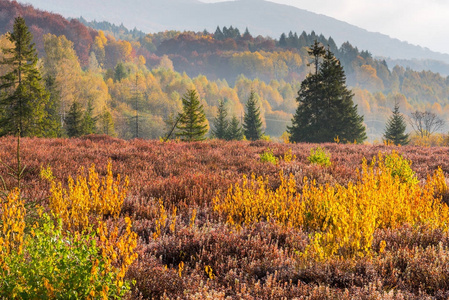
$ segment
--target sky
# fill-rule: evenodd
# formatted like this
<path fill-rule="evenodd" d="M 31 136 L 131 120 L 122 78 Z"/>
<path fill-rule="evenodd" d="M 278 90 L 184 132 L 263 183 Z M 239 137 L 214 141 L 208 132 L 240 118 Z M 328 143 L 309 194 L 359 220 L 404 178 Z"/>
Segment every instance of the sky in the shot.
<path fill-rule="evenodd" d="M 267 0 L 267 1 L 290 5 L 313 12 L 329 16 L 373 32 L 379 32 L 409 43 L 426 47 L 434 51 L 445 53 L 449 53 L 449 0 L 311 0 Z M 229 0 L 199 0 L 203 2 L 220 2 Z"/>

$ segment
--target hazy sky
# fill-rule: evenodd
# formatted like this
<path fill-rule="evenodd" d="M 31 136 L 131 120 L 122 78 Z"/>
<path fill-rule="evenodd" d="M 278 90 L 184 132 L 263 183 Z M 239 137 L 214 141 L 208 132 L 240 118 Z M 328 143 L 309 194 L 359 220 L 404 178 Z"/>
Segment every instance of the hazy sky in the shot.
<path fill-rule="evenodd" d="M 382 33 L 407 42 L 429 48 L 435 51 L 449 53 L 449 0 L 311 0 L 268 0 L 268 1 L 291 5 L 317 13 L 323 14 L 360 27 L 369 31 Z M 228 0 L 199 0 L 203 2 L 213 2 L 226 1 Z"/>

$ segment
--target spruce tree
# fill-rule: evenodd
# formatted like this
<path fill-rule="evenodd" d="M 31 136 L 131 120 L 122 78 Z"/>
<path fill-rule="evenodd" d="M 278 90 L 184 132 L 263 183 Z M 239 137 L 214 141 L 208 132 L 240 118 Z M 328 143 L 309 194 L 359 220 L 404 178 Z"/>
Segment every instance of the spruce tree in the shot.
<path fill-rule="evenodd" d="M 321 122 L 325 130 L 321 130 L 322 134 L 320 138 L 322 142 L 333 142 L 337 135 L 341 141 L 352 142 L 362 143 L 366 138 L 365 127 L 363 123 L 363 116 L 359 116 L 357 110 L 357 105 L 354 105 L 352 92 L 346 87 L 346 77 L 340 62 L 328 48 L 321 65 L 320 72 L 322 83 L 321 87 L 322 103 L 323 116 Z"/>
<path fill-rule="evenodd" d="M 409 134 L 404 134 L 407 126 L 403 115 L 399 111 L 399 105 L 396 101 L 392 115 L 387 122 L 385 131 L 384 135 L 384 139 L 393 143 L 396 145 L 407 145 L 409 142 Z"/>
<path fill-rule="evenodd" d="M 0 121 L 0 135 L 16 134 L 20 131 L 20 136 L 44 136 L 47 116 L 46 106 L 49 100 L 49 95 L 45 89 L 39 70 L 37 66 L 38 58 L 34 43 L 32 43 L 33 37 L 25 23 L 25 20 L 21 17 L 17 17 L 14 23 L 12 32 L 8 33 L 8 39 L 12 42 L 14 46 L 8 49 L 2 49 L 5 56 L 0 63 L 7 66 L 11 71 L 0 77 Z"/>
<path fill-rule="evenodd" d="M 180 131 L 175 134 L 178 136 L 184 141 L 200 141 L 205 139 L 205 135 L 208 131 L 208 126 L 206 122 L 206 117 L 204 113 L 203 105 L 201 105 L 197 94 L 195 90 L 188 90 L 183 96 L 182 100 L 183 108 L 183 112 L 179 116 L 179 120 L 177 128 Z"/>
<path fill-rule="evenodd" d="M 80 103 L 76 101 L 74 101 L 70 107 L 69 111 L 67 115 L 65 124 L 66 130 L 67 135 L 70 137 L 78 137 L 83 135 L 84 133 L 84 126 L 83 113 L 82 108 Z"/>
<path fill-rule="evenodd" d="M 249 140 L 257 140 L 261 139 L 263 134 L 262 131 L 262 124 L 259 107 L 257 105 L 257 100 L 255 92 L 251 90 L 250 96 L 246 104 L 246 109 L 244 117 L 244 122 L 243 126 L 244 132 L 245 137 Z"/>
<path fill-rule="evenodd" d="M 226 119 L 227 117 L 227 112 L 225 106 L 225 102 L 221 99 L 219 102 L 217 115 L 214 120 L 213 125 L 214 125 L 214 129 L 212 130 L 212 134 L 215 138 L 220 139 L 225 139 L 228 130 L 229 124 L 228 120 Z"/>
<path fill-rule="evenodd" d="M 357 111 L 357 107 L 353 102 L 353 95 L 351 91 L 347 89 L 345 82 L 346 78 L 343 68 L 340 63 L 329 49 L 325 51 L 324 47 L 319 45 L 316 41 L 309 52 L 313 57 L 315 68 L 315 74 L 310 74 L 301 84 L 297 100 L 299 104 L 296 112 L 292 120 L 292 126 L 288 127 L 288 131 L 291 135 L 291 142 L 313 142 L 317 143 L 328 142 L 333 142 L 336 137 L 343 141 L 350 142 L 355 141 L 359 143 L 363 142 L 366 138 L 365 128 L 363 124 L 363 117 L 358 115 Z"/>
<path fill-rule="evenodd" d="M 228 127 L 226 138 L 228 140 L 243 140 L 244 136 L 243 131 L 243 129 L 237 117 L 234 115 Z"/>
<path fill-rule="evenodd" d="M 87 109 L 84 113 L 82 123 L 83 121 L 83 134 L 91 134 L 95 133 L 96 129 L 96 124 L 97 120 L 98 119 L 93 116 L 93 108 L 92 101 L 90 101 L 89 100 Z"/>

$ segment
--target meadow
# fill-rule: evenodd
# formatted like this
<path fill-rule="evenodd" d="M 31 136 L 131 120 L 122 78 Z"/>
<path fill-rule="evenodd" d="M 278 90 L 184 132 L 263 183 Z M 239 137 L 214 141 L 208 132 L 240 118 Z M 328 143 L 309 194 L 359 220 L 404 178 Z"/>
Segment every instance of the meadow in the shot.
<path fill-rule="evenodd" d="M 190 143 L 137 140 L 126 141 L 105 136 L 88 136 L 76 139 L 51 139 L 25 138 L 20 140 L 20 160 L 26 168 L 20 181 L 22 195 L 29 216 L 38 205 L 45 212 L 59 212 L 65 230 L 88 228 L 87 224 L 95 224 L 99 246 L 104 255 L 118 253 L 120 260 L 105 263 L 105 270 L 118 270 L 114 280 L 120 285 L 127 281 L 130 287 L 126 297 L 132 299 L 446 299 L 449 295 L 449 217 L 447 183 L 449 171 L 448 147 L 436 147 L 333 144 L 285 144 L 262 141 L 211 141 Z M 0 138 L 0 159 L 5 164 L 0 167 L 8 191 L 18 184 L 7 165 L 17 169 L 17 140 L 12 137 Z M 84 182 L 92 189 L 83 192 L 90 211 L 102 216 L 95 221 L 93 217 L 75 223 L 74 212 L 76 197 L 62 191 L 75 191 L 77 182 Z M 106 205 L 100 201 L 105 194 L 91 192 L 94 184 L 100 185 L 101 178 L 109 178 L 111 195 Z M 319 145 L 330 159 L 330 164 L 311 163 L 310 155 Z M 57 298 L 56 286 L 49 288 L 47 283 L 47 296 Z M 114 228 L 118 228 L 114 243 L 110 242 Z M 101 294 L 92 292 L 91 299 L 102 298 Z"/>

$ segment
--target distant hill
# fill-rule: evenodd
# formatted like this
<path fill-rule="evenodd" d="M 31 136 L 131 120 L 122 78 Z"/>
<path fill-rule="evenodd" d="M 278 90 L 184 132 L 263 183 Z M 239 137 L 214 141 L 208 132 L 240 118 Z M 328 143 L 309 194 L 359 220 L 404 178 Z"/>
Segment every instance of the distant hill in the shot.
<path fill-rule="evenodd" d="M 107 21 L 117 24 L 123 23 L 127 28 L 137 28 L 146 32 L 157 32 L 167 30 L 188 30 L 201 31 L 205 29 L 212 31 L 218 26 L 227 26 L 232 25 L 239 28 L 244 28 L 248 27 L 253 35 L 260 35 L 278 38 L 281 33 L 290 31 L 303 32 L 314 31 L 325 36 L 331 36 L 339 46 L 345 41 L 349 41 L 360 49 L 366 49 L 376 56 L 394 59 L 418 59 L 442 61 L 449 64 L 449 54 L 436 53 L 426 48 L 409 44 L 379 33 L 374 33 L 332 18 L 290 6 L 278 4 L 262 0 L 244 0 L 214 3 L 205 3 L 195 0 L 131 0 L 127 1 L 115 0 L 109 0 L 106 5 L 103 0 L 20 0 L 19 2 L 33 4 L 38 8 L 60 13 L 67 17 L 78 17 L 82 16 L 88 20 Z"/>

